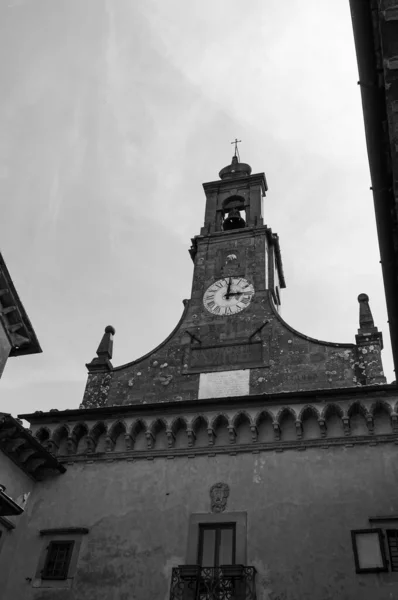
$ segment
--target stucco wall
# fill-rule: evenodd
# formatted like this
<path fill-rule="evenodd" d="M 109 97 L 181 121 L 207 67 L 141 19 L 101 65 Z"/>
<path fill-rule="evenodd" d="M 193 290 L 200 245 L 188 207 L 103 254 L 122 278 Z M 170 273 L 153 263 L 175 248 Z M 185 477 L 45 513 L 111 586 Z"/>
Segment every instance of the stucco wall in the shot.
<path fill-rule="evenodd" d="M 0 483 L 6 486 L 6 493 L 15 500 L 21 495 L 28 493 L 32 490 L 34 483 L 33 479 L 26 474 L 0 450 Z"/>
<path fill-rule="evenodd" d="M 19 538 L 23 538 L 27 520 L 23 513 L 22 515 L 13 517 L 7 517 L 9 521 L 15 525 L 15 529 L 10 530 L 0 523 L 0 530 L 1 534 L 0 543 L 0 598 L 3 599 L 1 590 L 6 589 L 8 576 L 12 565 L 12 557 L 16 554 Z M 35 482 L 7 457 L 4 453 L 0 451 L 0 483 L 6 486 L 6 494 L 22 505 L 27 506 Z M 25 502 L 22 500 L 25 494 Z"/>
<path fill-rule="evenodd" d="M 16 556 L 1 555 L 0 570 L 12 567 L 3 600 L 28 599 L 131 600 L 168 599 L 171 566 L 185 563 L 189 518 L 192 513 L 210 512 L 209 487 L 220 480 L 231 487 L 227 511 L 247 511 L 247 564 L 257 567 L 258 600 L 387 600 L 398 596 L 398 578 L 390 573 L 379 575 L 356 575 L 350 537 L 350 529 L 369 527 L 369 516 L 398 513 L 398 469 L 395 444 L 259 454 L 225 455 L 139 461 L 98 461 L 70 464 L 67 473 L 55 479 L 38 484 L 27 507 L 27 525 Z M 38 558 L 44 542 L 38 533 L 41 528 L 81 526 L 91 529 L 82 541 L 76 577 L 71 591 L 35 588 L 25 578 L 34 577 Z"/>

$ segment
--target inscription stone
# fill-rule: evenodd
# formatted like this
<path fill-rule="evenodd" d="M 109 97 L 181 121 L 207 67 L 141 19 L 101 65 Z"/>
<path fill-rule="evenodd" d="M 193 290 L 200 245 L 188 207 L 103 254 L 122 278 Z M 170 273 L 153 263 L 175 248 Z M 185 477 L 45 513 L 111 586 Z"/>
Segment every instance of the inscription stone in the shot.
<path fill-rule="evenodd" d="M 226 368 L 234 369 L 239 368 L 243 363 L 253 367 L 258 366 L 262 366 L 262 342 L 252 342 L 254 343 L 224 345 L 216 346 L 197 346 L 191 347 L 189 366 L 189 371 L 193 372 L 208 371 L 222 371 Z"/>
<path fill-rule="evenodd" d="M 232 396 L 247 395 L 249 394 L 249 389 L 250 369 L 244 370 L 224 371 L 213 373 L 201 373 L 199 380 L 199 399 L 212 398 L 216 398 Z"/>

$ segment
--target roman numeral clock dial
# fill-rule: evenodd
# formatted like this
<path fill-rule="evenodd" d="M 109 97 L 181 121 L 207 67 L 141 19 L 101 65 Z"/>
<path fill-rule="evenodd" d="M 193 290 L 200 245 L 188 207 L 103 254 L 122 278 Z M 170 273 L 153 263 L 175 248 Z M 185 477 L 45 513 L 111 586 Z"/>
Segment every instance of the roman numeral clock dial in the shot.
<path fill-rule="evenodd" d="M 237 314 L 249 306 L 252 300 L 254 293 L 254 287 L 246 279 L 237 277 L 227 277 L 213 283 L 205 292 L 203 298 L 204 307 L 212 314 L 222 316 L 227 316 Z"/>

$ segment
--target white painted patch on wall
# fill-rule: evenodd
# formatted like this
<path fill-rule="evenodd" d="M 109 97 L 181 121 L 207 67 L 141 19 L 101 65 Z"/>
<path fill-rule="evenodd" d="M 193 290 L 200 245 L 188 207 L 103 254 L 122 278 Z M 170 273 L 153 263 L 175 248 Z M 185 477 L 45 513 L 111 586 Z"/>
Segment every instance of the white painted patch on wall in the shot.
<path fill-rule="evenodd" d="M 199 381 L 199 399 L 212 398 L 216 398 L 234 396 L 245 395 L 249 394 L 249 389 L 250 369 L 242 370 L 226 371 L 211 373 L 201 373 Z"/>
<path fill-rule="evenodd" d="M 171 556 L 173 557 L 168 558 L 165 563 L 163 567 L 163 575 L 167 582 L 166 594 L 164 600 L 169 600 L 172 572 L 172 568 L 180 565 L 185 564 L 185 559 L 181 557 L 175 556 Z"/>

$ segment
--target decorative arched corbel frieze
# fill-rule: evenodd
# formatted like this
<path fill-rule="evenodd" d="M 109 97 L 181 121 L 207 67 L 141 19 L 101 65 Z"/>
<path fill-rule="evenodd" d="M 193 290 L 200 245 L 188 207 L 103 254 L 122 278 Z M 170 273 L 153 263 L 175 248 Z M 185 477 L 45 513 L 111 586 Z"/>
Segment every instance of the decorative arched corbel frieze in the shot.
<path fill-rule="evenodd" d="M 89 435 L 87 435 L 86 438 L 86 453 L 88 453 L 90 454 L 95 452 L 96 446 L 96 440 L 95 440 Z"/>
<path fill-rule="evenodd" d="M 216 435 L 214 430 L 212 426 L 209 426 L 207 429 L 209 444 L 209 446 L 213 446 L 215 442 L 215 439 Z"/>
<path fill-rule="evenodd" d="M 195 433 L 192 428 L 187 428 L 186 432 L 187 432 L 188 443 L 188 447 L 192 448 L 195 444 L 196 437 Z"/>
<path fill-rule="evenodd" d="M 253 443 L 256 443 L 258 439 L 258 430 L 257 426 L 253 424 L 254 425 L 250 425 L 250 428 L 252 440 Z"/>
<path fill-rule="evenodd" d="M 124 437 L 125 441 L 126 450 L 133 450 L 134 446 L 134 440 L 130 433 L 126 433 Z"/>
<path fill-rule="evenodd" d="M 234 427 L 232 426 L 228 426 L 228 430 L 229 440 L 231 444 L 235 444 L 236 442 L 236 431 Z"/>
<path fill-rule="evenodd" d="M 398 415 L 396 412 L 392 412 L 391 415 L 391 424 L 394 435 L 398 433 Z"/>
<path fill-rule="evenodd" d="M 78 443 L 74 435 L 70 435 L 67 439 L 67 445 L 66 443 L 67 453 L 70 455 L 76 454 L 77 450 L 77 443 Z"/>
<path fill-rule="evenodd" d="M 153 434 L 152 431 L 148 430 L 145 432 L 145 436 L 147 441 L 147 447 L 148 449 L 152 449 L 154 446 L 154 439 L 155 439 Z"/>
<path fill-rule="evenodd" d="M 374 422 L 373 415 L 368 413 L 366 416 L 366 423 L 369 434 L 372 435 L 374 434 Z"/>
<path fill-rule="evenodd" d="M 272 424 L 274 432 L 274 437 L 276 441 L 280 441 L 281 437 L 281 430 L 279 422 L 276 420 L 274 420 Z"/>
<path fill-rule="evenodd" d="M 296 431 L 296 435 L 298 439 L 302 439 L 303 435 L 303 430 L 302 423 L 300 419 L 296 419 L 295 424 Z"/>
<path fill-rule="evenodd" d="M 57 444 L 54 439 L 50 439 L 43 443 L 43 445 L 47 451 L 51 453 L 55 457 L 58 453 L 59 446 Z"/>
<path fill-rule="evenodd" d="M 166 429 L 166 434 L 168 446 L 169 448 L 173 448 L 175 444 L 175 436 L 172 430 L 170 429 Z"/>
<path fill-rule="evenodd" d="M 342 418 L 343 426 L 344 430 L 344 434 L 348 437 L 351 433 L 350 423 L 350 419 L 348 415 L 344 415 Z"/>
<path fill-rule="evenodd" d="M 115 446 L 115 442 L 113 438 L 108 434 L 105 439 L 105 452 L 111 452 L 114 450 Z"/>
<path fill-rule="evenodd" d="M 326 437 L 327 431 L 327 427 L 325 419 L 321 417 L 319 417 L 318 420 L 319 428 L 320 426 L 321 437 Z"/>

